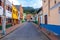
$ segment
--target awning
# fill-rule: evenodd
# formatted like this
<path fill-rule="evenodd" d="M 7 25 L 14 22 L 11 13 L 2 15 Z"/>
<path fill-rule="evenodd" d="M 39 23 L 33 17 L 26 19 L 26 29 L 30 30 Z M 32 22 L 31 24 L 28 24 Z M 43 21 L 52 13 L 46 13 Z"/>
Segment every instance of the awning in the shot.
<path fill-rule="evenodd" d="M 51 6 L 50 10 L 54 9 L 58 7 L 60 7 L 60 2 L 58 3 L 52 7 Z"/>

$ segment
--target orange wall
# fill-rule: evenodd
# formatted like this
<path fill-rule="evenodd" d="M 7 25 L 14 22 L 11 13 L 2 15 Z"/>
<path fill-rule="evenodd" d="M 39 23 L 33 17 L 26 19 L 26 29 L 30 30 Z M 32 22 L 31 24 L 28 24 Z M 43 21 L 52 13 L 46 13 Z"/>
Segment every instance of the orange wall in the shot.
<path fill-rule="evenodd" d="M 26 19 L 29 20 L 30 20 L 32 15 L 31 14 L 27 14 Z"/>
<path fill-rule="evenodd" d="M 50 17 L 49 14 L 48 10 L 49 12 L 48 7 L 48 0 L 46 0 L 45 4 L 43 0 L 43 23 L 45 23 L 44 20 L 45 22 L 44 15 L 47 15 L 48 17 L 47 21 L 48 23 L 49 24 L 60 25 L 60 17 L 59 19 L 60 15 L 58 12 L 59 11 L 59 7 L 58 7 L 54 9 L 50 10 Z M 55 0 L 51 0 L 53 1 L 50 0 L 50 4 L 50 8 L 57 4 L 59 1 L 60 3 L 60 0 L 56 0 L 56 4 L 55 5 Z"/>
<path fill-rule="evenodd" d="M 20 18 L 23 19 L 23 9 L 21 5 L 20 6 Z"/>

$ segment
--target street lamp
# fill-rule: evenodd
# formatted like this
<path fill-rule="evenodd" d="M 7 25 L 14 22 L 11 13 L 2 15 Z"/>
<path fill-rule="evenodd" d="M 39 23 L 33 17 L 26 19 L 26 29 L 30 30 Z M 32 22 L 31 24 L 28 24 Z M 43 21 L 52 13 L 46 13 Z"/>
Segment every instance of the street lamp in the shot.
<path fill-rule="evenodd" d="M 6 13 L 5 15 L 6 11 L 5 13 L 6 8 L 5 4 L 6 6 L 6 0 L 4 0 L 4 5 L 3 9 L 4 7 L 3 11 L 2 20 L 2 34 L 5 35 L 6 35 L 6 28 L 5 30 L 6 26 Z"/>

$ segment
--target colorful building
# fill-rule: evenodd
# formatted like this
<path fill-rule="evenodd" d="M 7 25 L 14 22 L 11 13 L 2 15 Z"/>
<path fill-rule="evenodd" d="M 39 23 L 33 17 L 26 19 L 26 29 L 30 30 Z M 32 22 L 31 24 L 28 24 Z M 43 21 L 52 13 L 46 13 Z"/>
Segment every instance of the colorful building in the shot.
<path fill-rule="evenodd" d="M 5 11 L 6 21 L 6 28 L 10 28 L 8 27 L 13 26 L 11 25 L 12 23 L 12 4 L 7 0 L 6 1 L 5 7 Z M 2 20 L 4 7 L 4 0 L 0 0 L 0 30 L 2 30 L 2 21 L 4 20 Z"/>
<path fill-rule="evenodd" d="M 37 11 L 38 17 L 38 25 L 42 24 L 43 21 L 42 20 L 43 11 L 42 13 L 42 7 Z"/>
<path fill-rule="evenodd" d="M 43 0 L 42 2 L 43 2 L 42 10 L 43 14 L 42 17 L 40 16 L 40 26 L 45 28 L 56 35 L 60 35 L 60 32 L 59 32 L 60 31 L 60 0 Z M 41 20 L 42 19 L 42 20 Z M 42 22 L 41 22 L 42 21 Z"/>
<path fill-rule="evenodd" d="M 10 23 L 12 24 L 12 3 L 11 3 L 7 0 L 6 1 L 6 12 L 5 10 L 6 14 L 6 20 L 7 24 Z"/>
<path fill-rule="evenodd" d="M 23 20 L 23 9 L 21 5 L 20 6 L 20 20 Z"/>
<path fill-rule="evenodd" d="M 18 11 L 16 7 L 14 7 L 16 6 L 12 4 L 12 19 L 13 25 L 17 24 L 18 22 Z"/>
<path fill-rule="evenodd" d="M 12 13 L 11 9 L 12 11 L 12 4 L 7 0 L 6 1 L 6 6 L 5 4 L 6 8 L 5 10 L 7 10 L 5 12 L 7 21 L 6 19 L 6 21 L 7 25 L 9 23 L 11 23 Z M 4 0 L 0 0 L 0 25 L 2 22 L 2 18 L 4 7 L 3 8 L 4 2 Z"/>
<path fill-rule="evenodd" d="M 26 15 L 28 14 L 24 13 L 23 14 L 23 19 L 25 22 L 26 19 Z"/>
<path fill-rule="evenodd" d="M 26 20 L 29 21 L 31 21 L 32 15 L 33 14 L 27 14 L 26 16 Z"/>
<path fill-rule="evenodd" d="M 18 11 L 18 23 L 20 23 L 20 11 Z"/>
<path fill-rule="evenodd" d="M 3 2 L 4 1 L 0 0 L 0 25 L 2 23 L 2 19 L 3 11 Z"/>

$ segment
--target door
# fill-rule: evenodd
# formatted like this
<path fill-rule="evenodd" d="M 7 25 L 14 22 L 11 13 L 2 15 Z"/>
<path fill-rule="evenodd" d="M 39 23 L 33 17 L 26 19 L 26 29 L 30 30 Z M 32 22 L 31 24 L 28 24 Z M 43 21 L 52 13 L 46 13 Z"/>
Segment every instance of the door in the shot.
<path fill-rule="evenodd" d="M 47 15 L 45 15 L 45 24 L 47 24 Z"/>

